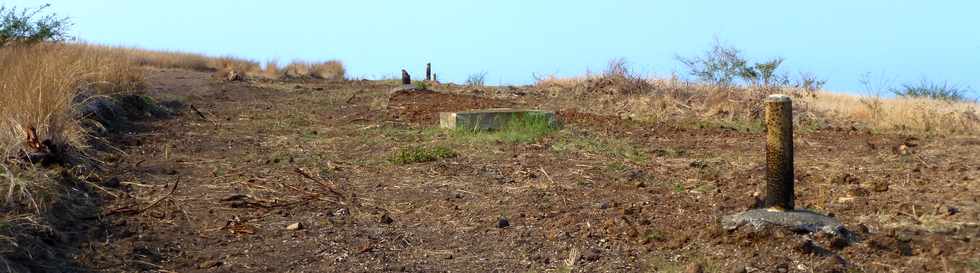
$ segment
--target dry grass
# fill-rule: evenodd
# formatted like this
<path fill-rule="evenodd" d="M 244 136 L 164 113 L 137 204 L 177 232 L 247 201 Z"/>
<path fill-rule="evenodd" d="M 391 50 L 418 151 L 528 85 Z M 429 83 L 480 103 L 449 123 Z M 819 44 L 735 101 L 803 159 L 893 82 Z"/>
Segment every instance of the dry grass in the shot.
<path fill-rule="evenodd" d="M 619 116 L 623 118 L 660 121 L 735 122 L 757 121 L 762 113 L 761 101 L 765 96 L 776 93 L 790 93 L 796 98 L 797 118 L 798 123 L 843 126 L 855 125 L 883 132 L 942 134 L 974 134 L 980 131 L 980 104 L 969 102 L 952 102 L 923 98 L 885 98 L 863 97 L 824 91 L 808 92 L 798 88 L 727 87 L 687 82 L 676 78 L 664 79 L 643 78 L 618 69 L 616 65 L 611 65 L 607 71 L 601 74 L 562 78 L 551 76 L 539 78 L 533 89 L 553 98 L 550 107 Z"/>
<path fill-rule="evenodd" d="M 263 75 L 267 78 L 272 79 L 277 79 L 281 77 L 282 76 L 282 72 L 279 67 L 278 60 L 270 60 L 266 62 L 265 67 L 263 71 Z"/>
<path fill-rule="evenodd" d="M 311 78 L 327 80 L 344 80 L 346 71 L 341 61 L 333 60 L 320 63 L 314 63 L 296 60 L 286 66 L 283 75 L 287 78 Z"/>
<path fill-rule="evenodd" d="M 864 97 L 826 92 L 819 92 L 816 96 L 803 98 L 802 102 L 808 106 L 809 110 L 828 118 L 854 121 L 876 129 L 885 131 L 918 132 L 945 134 L 967 134 L 980 132 L 980 104 L 969 102 L 954 102 L 925 98 L 911 98 L 905 97 L 889 98 Z"/>
<path fill-rule="evenodd" d="M 345 76 L 345 69 L 342 62 L 335 60 L 331 60 L 325 62 L 312 64 L 309 69 L 312 77 L 319 79 L 330 80 L 344 80 Z"/>
<path fill-rule="evenodd" d="M 283 75 L 288 78 L 304 78 L 310 76 L 310 64 L 306 62 L 296 60 L 298 61 L 294 61 L 285 67 Z"/>
<path fill-rule="evenodd" d="M 86 45 L 65 45 L 43 44 L 29 47 L 12 47 L 0 49 L 0 93 L 4 98 L 0 103 L 0 145 L 8 149 L 21 146 L 26 137 L 28 128 L 36 128 L 39 139 L 50 139 L 65 143 L 78 143 L 78 130 L 72 128 L 77 119 L 71 111 L 77 94 L 82 91 L 97 93 L 103 93 L 135 89 L 141 86 L 143 77 L 142 71 L 121 54 L 102 50 L 98 47 Z"/>
<path fill-rule="evenodd" d="M 107 53 L 124 55 L 136 65 L 163 68 L 175 68 L 209 72 L 213 72 L 216 79 L 235 80 L 258 79 L 273 80 L 283 78 L 311 78 L 329 80 L 344 80 L 346 72 L 342 62 L 334 60 L 319 63 L 297 60 L 282 68 L 278 65 L 278 61 L 272 60 L 267 62 L 264 67 L 256 61 L 231 56 L 215 57 L 198 54 L 173 51 L 158 51 L 127 47 L 92 46 L 93 50 L 103 51 Z"/>
<path fill-rule="evenodd" d="M 80 44 L 41 44 L 37 45 L 0 48 L 0 94 L 4 99 L 0 101 L 0 148 L 4 159 L 18 156 L 36 149 L 37 141 L 29 142 L 29 132 L 36 131 L 38 141 L 50 141 L 53 145 L 78 147 L 83 145 L 84 133 L 79 124 L 79 119 L 73 109 L 80 92 L 93 93 L 107 93 L 135 89 L 142 85 L 142 71 L 121 52 L 109 51 L 102 47 Z M 17 170 L 4 166 L 3 178 L 0 182 L 6 192 L 1 197 L 9 204 L 14 199 L 29 194 L 27 188 L 32 185 L 16 177 Z"/>
<path fill-rule="evenodd" d="M 213 71 L 218 69 L 212 66 L 211 58 L 205 55 L 172 51 L 154 51 L 136 48 L 114 47 L 103 47 L 104 50 L 124 53 L 127 56 L 138 65 L 145 66 L 149 66 L 163 68 L 178 68 L 195 70 L 200 71 Z"/>

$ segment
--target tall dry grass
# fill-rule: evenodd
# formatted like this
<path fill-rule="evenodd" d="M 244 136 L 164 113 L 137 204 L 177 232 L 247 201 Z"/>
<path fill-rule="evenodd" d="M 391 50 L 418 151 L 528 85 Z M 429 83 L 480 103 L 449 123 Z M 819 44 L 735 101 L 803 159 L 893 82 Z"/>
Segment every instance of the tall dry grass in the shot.
<path fill-rule="evenodd" d="M 958 102 L 924 98 L 901 97 L 887 98 L 842 94 L 823 91 L 818 93 L 814 96 L 804 97 L 801 101 L 809 110 L 827 118 L 839 120 L 851 120 L 882 131 L 917 132 L 945 134 L 974 134 L 980 132 L 980 104 L 972 102 Z"/>
<path fill-rule="evenodd" d="M 322 62 L 311 62 L 299 60 L 294 61 L 284 67 L 280 67 L 277 61 L 273 60 L 266 62 L 264 68 L 259 62 L 242 58 L 230 56 L 215 57 L 199 54 L 174 51 L 166 51 L 150 50 L 128 47 L 102 46 L 90 46 L 92 50 L 103 51 L 107 53 L 123 55 L 136 65 L 163 68 L 176 68 L 207 72 L 214 72 L 214 78 L 228 80 L 261 79 L 272 80 L 283 78 L 310 78 L 328 80 L 345 80 L 346 71 L 342 62 L 337 60 L 333 60 Z"/>
<path fill-rule="evenodd" d="M 342 62 L 335 60 L 332 60 L 320 63 L 315 63 L 310 66 L 310 72 L 311 76 L 318 79 L 331 80 L 337 81 L 338 80 L 344 80 L 346 72 Z"/>
<path fill-rule="evenodd" d="M 685 122 L 689 120 L 730 122 L 758 121 L 762 114 L 762 101 L 765 96 L 776 93 L 792 94 L 796 98 L 795 109 L 798 121 L 836 126 L 856 125 L 878 131 L 917 134 L 980 134 L 980 105 L 974 102 L 953 102 L 924 98 L 885 98 L 867 97 L 824 91 L 811 92 L 803 89 L 790 87 L 728 86 L 694 83 L 680 80 L 675 77 L 666 79 L 651 79 L 609 69 L 602 73 L 571 77 L 548 76 L 539 78 L 532 89 L 554 98 L 548 102 L 550 107 L 618 116 L 631 119 Z"/>
<path fill-rule="evenodd" d="M 0 195 L 7 204 L 17 197 L 15 193 L 26 193 L 30 184 L 16 178 L 15 171 L 3 164 L 8 158 L 17 157 L 38 148 L 36 142 L 45 140 L 54 145 L 82 147 L 84 134 L 74 109 L 79 93 L 104 93 L 135 89 L 141 85 L 143 78 L 142 71 L 122 52 L 106 51 L 103 47 L 80 44 L 37 44 L 29 46 L 16 46 L 0 48 L 0 102 L 0 163 L 4 170 L 0 185 L 5 185 L 5 194 Z M 37 141 L 28 141 L 32 132 L 36 132 Z"/>
<path fill-rule="evenodd" d="M 336 60 L 332 60 L 324 62 L 310 62 L 298 60 L 295 60 L 285 67 L 283 74 L 286 78 L 310 78 L 328 80 L 345 80 L 346 71 L 342 62 Z"/>

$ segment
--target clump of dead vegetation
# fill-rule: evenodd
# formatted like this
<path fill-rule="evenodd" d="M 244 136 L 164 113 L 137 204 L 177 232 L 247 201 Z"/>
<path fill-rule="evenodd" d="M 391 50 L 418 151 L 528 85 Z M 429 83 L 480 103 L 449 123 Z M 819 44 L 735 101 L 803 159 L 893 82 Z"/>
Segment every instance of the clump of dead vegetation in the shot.
<path fill-rule="evenodd" d="M 308 78 L 337 81 L 338 80 L 344 80 L 346 71 L 341 61 L 333 60 L 322 62 L 309 62 L 296 60 L 286 66 L 284 71 L 283 76 L 287 78 L 298 79 Z"/>
<path fill-rule="evenodd" d="M 161 51 L 127 47 L 93 46 L 93 50 L 97 50 L 126 56 L 130 61 L 139 66 L 184 69 L 207 72 L 212 72 L 215 79 L 229 81 L 264 80 L 293 79 L 315 79 L 335 81 L 343 81 L 346 76 L 346 70 L 342 62 L 338 60 L 332 60 L 321 62 L 310 62 L 299 60 L 294 61 L 282 68 L 276 60 L 267 61 L 263 66 L 260 62 L 243 58 L 231 56 L 213 57 L 207 55 L 174 51 Z"/>
<path fill-rule="evenodd" d="M 75 241 L 72 230 L 82 230 L 84 225 L 74 220 L 91 216 L 96 200 L 85 191 L 85 182 L 79 181 L 76 165 L 84 165 L 79 148 L 86 145 L 87 134 L 81 125 L 80 105 L 84 105 L 89 98 L 141 88 L 143 81 L 143 72 L 124 52 L 108 50 L 103 47 L 84 44 L 65 44 L 67 19 L 53 14 L 41 16 L 48 4 L 34 9 L 21 9 L 0 7 L 0 98 L 0 172 L 0 268 L 10 272 L 24 272 L 40 270 L 36 265 L 45 264 L 44 270 L 61 271 L 69 259 L 60 256 L 58 242 L 66 243 Z M 52 164 L 52 168 L 40 166 Z"/>
<path fill-rule="evenodd" d="M 976 102 L 950 98 L 963 98 L 963 91 L 959 89 L 940 88 L 939 92 L 927 92 L 916 86 L 908 86 L 895 98 L 883 98 L 879 96 L 859 96 L 835 93 L 823 90 L 824 81 L 809 73 L 800 73 L 795 78 L 778 70 L 784 59 L 776 58 L 760 62 L 747 61 L 737 49 L 717 43 L 701 56 L 678 58 L 687 67 L 694 80 L 683 80 L 677 75 L 667 78 L 650 78 L 632 72 L 623 59 L 612 60 L 605 71 L 599 74 L 565 78 L 550 76 L 538 78 L 531 90 L 552 98 L 547 102 L 553 107 L 640 120 L 669 121 L 700 126 L 708 125 L 734 128 L 757 127 L 746 125 L 759 123 L 763 113 L 762 102 L 766 96 L 778 93 L 791 94 L 795 99 L 794 108 L 798 125 L 805 128 L 820 127 L 866 128 L 872 130 L 911 133 L 948 134 L 966 134 L 980 132 L 980 106 Z"/>

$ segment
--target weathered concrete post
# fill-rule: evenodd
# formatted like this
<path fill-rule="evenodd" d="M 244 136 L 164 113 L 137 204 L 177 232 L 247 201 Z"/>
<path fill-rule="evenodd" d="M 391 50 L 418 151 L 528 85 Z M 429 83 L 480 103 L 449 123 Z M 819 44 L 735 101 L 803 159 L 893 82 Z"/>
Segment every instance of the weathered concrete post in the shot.
<path fill-rule="evenodd" d="M 432 79 L 434 82 L 438 83 L 437 74 L 434 73 Z"/>
<path fill-rule="evenodd" d="M 404 69 L 402 69 L 402 84 L 405 85 L 411 85 L 411 78 L 409 73 Z"/>
<path fill-rule="evenodd" d="M 790 97 L 785 95 L 771 95 L 765 99 L 765 118 L 767 129 L 766 161 L 767 166 L 766 179 L 767 180 L 765 205 L 769 210 L 788 211 L 794 209 L 794 156 L 793 133 L 792 103 Z"/>
<path fill-rule="evenodd" d="M 431 81 L 432 79 L 431 63 L 427 63 L 426 66 L 426 81 Z"/>
<path fill-rule="evenodd" d="M 806 231 L 812 233 L 818 232 L 837 236 L 849 243 L 858 240 L 840 222 L 830 217 L 808 210 L 795 208 L 794 183 L 794 157 L 792 103 L 790 97 L 783 95 L 771 95 L 765 99 L 765 120 L 767 128 L 766 161 L 767 166 L 766 177 L 766 191 L 765 208 L 759 209 L 754 209 L 733 215 L 723 216 L 720 220 L 723 229 L 734 230 L 747 225 L 757 230 L 773 226 L 788 228 L 794 231 Z"/>

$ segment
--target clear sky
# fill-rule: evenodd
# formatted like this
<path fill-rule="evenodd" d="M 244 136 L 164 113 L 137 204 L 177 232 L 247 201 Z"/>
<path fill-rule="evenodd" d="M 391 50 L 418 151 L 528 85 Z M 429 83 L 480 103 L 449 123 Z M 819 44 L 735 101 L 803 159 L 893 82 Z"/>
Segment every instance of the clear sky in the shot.
<path fill-rule="evenodd" d="M 259 60 L 278 59 L 282 63 L 295 59 L 319 60 L 338 59 L 344 61 L 351 76 L 372 78 L 395 75 L 404 67 L 417 76 L 422 75 L 426 61 L 432 63 L 441 80 L 462 81 L 470 74 L 486 71 L 488 84 L 521 84 L 533 82 L 533 75 L 573 75 L 602 70 L 610 59 L 624 57 L 638 72 L 665 77 L 674 72 L 684 75 L 685 70 L 674 57 L 695 55 L 709 48 L 715 37 L 740 49 L 750 58 L 784 57 L 785 72 L 808 71 L 828 80 L 828 89 L 861 92 L 860 75 L 871 72 L 876 81 L 886 80 L 896 85 L 926 78 L 980 90 L 980 1 L 829 0 L 821 1 L 704 1 L 632 1 L 432 0 L 260 1 L 200 0 L 137 1 L 125 0 L 1 0 L 2 4 L 23 7 L 50 3 L 54 12 L 73 18 L 73 35 L 90 42 L 244 57 Z"/>

